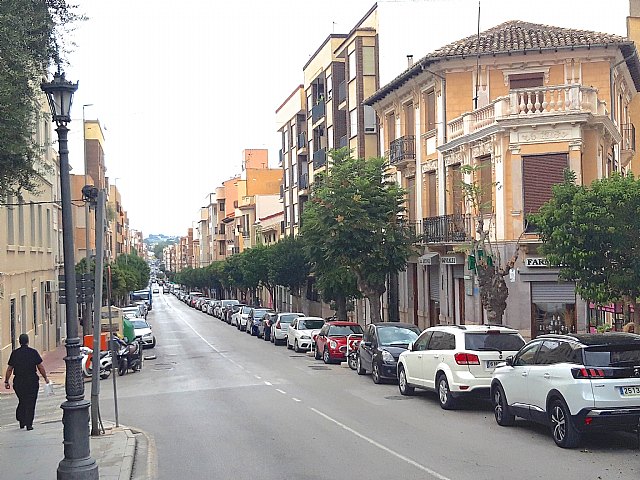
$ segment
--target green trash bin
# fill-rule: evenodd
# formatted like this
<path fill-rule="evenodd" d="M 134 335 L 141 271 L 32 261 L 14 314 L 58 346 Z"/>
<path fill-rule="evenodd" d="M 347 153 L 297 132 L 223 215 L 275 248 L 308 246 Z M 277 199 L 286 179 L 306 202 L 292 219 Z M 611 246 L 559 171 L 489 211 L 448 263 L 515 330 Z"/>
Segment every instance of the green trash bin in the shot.
<path fill-rule="evenodd" d="M 124 318 L 123 316 L 123 336 L 130 342 L 131 342 L 135 339 L 135 335 L 133 323 L 125 316 Z"/>

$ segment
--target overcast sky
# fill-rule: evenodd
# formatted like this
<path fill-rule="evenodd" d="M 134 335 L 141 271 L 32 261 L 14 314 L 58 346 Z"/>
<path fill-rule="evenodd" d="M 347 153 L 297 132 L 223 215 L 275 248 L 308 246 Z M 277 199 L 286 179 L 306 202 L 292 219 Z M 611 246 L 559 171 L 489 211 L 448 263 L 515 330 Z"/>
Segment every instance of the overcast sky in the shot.
<path fill-rule="evenodd" d="M 75 32 L 76 47 L 69 59 L 66 78 L 79 81 L 70 127 L 70 155 L 74 174 L 83 172 L 81 118 L 84 103 L 86 119 L 99 119 L 105 131 L 107 175 L 117 184 L 132 227 L 148 234 L 186 235 L 186 231 L 199 217 L 199 208 L 205 205 L 205 197 L 225 180 L 239 173 L 243 148 L 269 148 L 270 166 L 276 167 L 279 142 L 274 111 L 303 79 L 302 67 L 330 33 L 347 33 L 375 3 L 371 0 L 235 0 L 231 2 L 196 0 L 75 0 L 88 18 Z M 625 35 L 629 0 L 609 0 L 605 9 L 601 0 L 482 0 L 481 30 L 487 29 L 506 20 L 517 19 L 570 28 L 580 28 Z M 411 53 L 417 59 L 450 41 L 476 33 L 478 0 L 404 0 L 397 4 L 427 3 L 443 18 L 434 22 L 425 17 L 423 31 L 415 31 L 416 39 L 428 39 L 429 51 L 398 52 L 399 58 Z"/>

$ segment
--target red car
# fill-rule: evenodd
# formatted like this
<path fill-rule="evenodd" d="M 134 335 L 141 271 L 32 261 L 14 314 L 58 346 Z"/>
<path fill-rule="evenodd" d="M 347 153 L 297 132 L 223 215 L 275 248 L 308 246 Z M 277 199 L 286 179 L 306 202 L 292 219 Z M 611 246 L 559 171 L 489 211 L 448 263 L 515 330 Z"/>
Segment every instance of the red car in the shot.
<path fill-rule="evenodd" d="M 351 343 L 350 348 L 355 348 L 354 343 L 357 344 L 361 340 L 363 333 L 362 327 L 358 323 L 342 321 L 330 321 L 325 324 L 320 331 L 314 338 L 316 359 L 323 359 L 324 363 L 339 363 L 346 360 L 347 338 Z"/>

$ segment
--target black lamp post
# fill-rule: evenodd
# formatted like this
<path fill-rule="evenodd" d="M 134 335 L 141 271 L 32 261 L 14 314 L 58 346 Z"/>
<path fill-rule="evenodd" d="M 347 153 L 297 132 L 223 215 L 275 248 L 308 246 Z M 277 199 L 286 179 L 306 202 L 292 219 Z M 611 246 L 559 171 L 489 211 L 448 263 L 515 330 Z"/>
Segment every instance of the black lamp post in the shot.
<path fill-rule="evenodd" d="M 64 459 L 60 461 L 57 471 L 57 479 L 62 480 L 99 479 L 97 462 L 90 456 L 89 415 L 90 402 L 84 399 L 84 384 L 81 368 L 81 362 L 76 290 L 76 281 L 74 251 L 74 238 L 67 135 L 68 131 L 67 124 L 71 121 L 70 112 L 73 96 L 78 87 L 78 83 L 73 84 L 65 79 L 64 73 L 59 72 L 54 75 L 53 82 L 42 83 L 41 88 L 46 93 L 59 140 L 60 177 L 62 216 L 65 289 L 66 301 L 65 305 L 67 330 L 65 364 L 66 362 L 66 401 L 62 403 L 63 415 Z"/>

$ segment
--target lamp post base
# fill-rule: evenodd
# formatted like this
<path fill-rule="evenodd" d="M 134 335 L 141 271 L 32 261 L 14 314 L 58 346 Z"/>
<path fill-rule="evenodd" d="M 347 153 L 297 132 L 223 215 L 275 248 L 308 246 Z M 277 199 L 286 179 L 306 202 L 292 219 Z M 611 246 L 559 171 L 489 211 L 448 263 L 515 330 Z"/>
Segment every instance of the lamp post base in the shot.
<path fill-rule="evenodd" d="M 99 480 L 98 463 L 90 456 L 89 443 L 89 410 L 90 402 L 84 399 L 79 401 L 67 401 L 62 404 L 63 414 L 64 443 L 65 457 L 58 465 L 57 474 L 57 480 Z"/>

